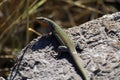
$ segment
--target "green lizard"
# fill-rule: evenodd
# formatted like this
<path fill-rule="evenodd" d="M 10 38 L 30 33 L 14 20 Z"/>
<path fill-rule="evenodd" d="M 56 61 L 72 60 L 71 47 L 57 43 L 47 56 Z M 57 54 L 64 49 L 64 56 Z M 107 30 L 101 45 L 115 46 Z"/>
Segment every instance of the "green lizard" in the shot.
<path fill-rule="evenodd" d="M 62 45 L 66 46 L 69 51 L 70 54 L 71 52 L 71 57 L 72 55 L 73 59 L 75 62 L 79 70 L 82 74 L 84 79 L 82 80 L 90 80 L 84 68 L 80 58 L 77 53 L 76 48 L 75 50 L 75 46 L 73 42 L 69 37 L 60 26 L 53 21 L 47 18 L 42 17 L 38 17 L 36 20 L 39 24 L 45 27 L 49 27 L 49 30 L 48 31 L 52 32 L 52 34 L 56 36 L 56 37 L 60 42 Z"/>

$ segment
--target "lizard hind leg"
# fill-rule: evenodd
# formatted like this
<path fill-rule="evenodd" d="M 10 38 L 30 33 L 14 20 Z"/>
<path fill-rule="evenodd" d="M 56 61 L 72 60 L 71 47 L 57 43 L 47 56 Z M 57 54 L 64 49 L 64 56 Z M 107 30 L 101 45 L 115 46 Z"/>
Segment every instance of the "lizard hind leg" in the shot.
<path fill-rule="evenodd" d="M 51 56 L 57 59 L 59 59 L 64 55 L 62 53 L 68 52 L 69 51 L 66 46 L 59 46 L 57 50 L 57 52 L 60 54 L 53 54 L 52 52 Z"/>
<path fill-rule="evenodd" d="M 60 53 L 64 52 L 68 52 L 69 51 L 67 47 L 65 46 L 59 46 L 58 49 L 59 54 Z"/>
<path fill-rule="evenodd" d="M 66 54 L 61 54 L 64 53 L 68 53 L 69 51 L 67 47 L 65 46 L 59 46 L 57 50 L 59 54 L 60 55 L 56 55 L 56 59 L 60 59 L 64 57 L 65 57 Z"/>

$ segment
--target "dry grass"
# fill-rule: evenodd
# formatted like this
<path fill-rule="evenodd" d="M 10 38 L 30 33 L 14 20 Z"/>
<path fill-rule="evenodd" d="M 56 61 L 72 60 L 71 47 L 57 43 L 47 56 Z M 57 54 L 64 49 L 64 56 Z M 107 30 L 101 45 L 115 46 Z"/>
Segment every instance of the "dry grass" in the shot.
<path fill-rule="evenodd" d="M 88 21 L 99 17 L 105 14 L 113 13 L 119 11 L 119 7 L 120 3 L 116 2 L 114 1 L 116 0 L 0 0 L 0 55 L 3 57 L 0 57 L 0 61 L 2 60 L 2 63 L 0 62 L 0 76 L 8 77 L 7 76 L 10 66 L 2 66 L 10 63 L 7 63 L 6 59 L 8 59 L 8 61 L 12 60 L 13 65 L 14 63 L 16 54 L 13 55 L 13 52 L 19 51 L 22 48 L 36 36 L 32 33 L 28 31 L 28 28 L 34 28 L 33 25 L 35 18 L 35 17 L 42 16 L 46 17 L 51 18 L 59 24 L 63 26 L 65 28 L 76 26 Z M 8 70 L 6 74 L 2 74 L 4 70 Z M 7 58 L 6 56 L 7 54 Z M 11 57 L 12 56 L 14 57 Z M 7 68 L 9 69 L 6 69 Z"/>

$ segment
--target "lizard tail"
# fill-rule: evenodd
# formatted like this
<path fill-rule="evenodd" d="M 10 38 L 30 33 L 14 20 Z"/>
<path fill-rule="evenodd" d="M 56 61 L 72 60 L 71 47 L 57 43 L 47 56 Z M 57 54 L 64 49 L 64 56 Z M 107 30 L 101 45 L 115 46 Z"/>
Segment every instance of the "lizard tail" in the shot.
<path fill-rule="evenodd" d="M 83 66 L 82 61 L 78 55 L 77 53 L 72 55 L 75 62 L 82 75 L 84 79 L 85 80 L 90 80 L 86 72 L 86 71 Z"/>

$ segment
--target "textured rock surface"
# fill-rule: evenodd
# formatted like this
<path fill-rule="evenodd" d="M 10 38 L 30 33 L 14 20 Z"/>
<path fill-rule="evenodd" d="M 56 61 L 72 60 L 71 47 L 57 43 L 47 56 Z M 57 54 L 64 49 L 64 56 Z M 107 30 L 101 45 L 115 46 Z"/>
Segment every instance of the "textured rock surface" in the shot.
<path fill-rule="evenodd" d="M 88 74 L 91 79 L 104 80 L 120 80 L 120 12 L 112 14 L 104 16 L 95 20 L 93 20 L 79 26 L 73 27 L 75 28 L 70 28 L 67 30 L 65 30 L 73 41 L 75 42 L 79 42 L 81 45 L 82 50 L 77 52 L 83 61 L 85 69 L 87 70 Z M 21 51 L 17 61 L 14 67 L 12 68 L 10 76 L 9 75 L 8 80 L 79 80 L 77 79 L 82 80 L 76 67 L 69 53 L 65 53 L 57 54 L 59 53 L 57 50 L 58 46 L 60 45 L 56 38 L 52 35 L 49 36 L 39 37 L 35 39 L 30 43 Z M 52 56 L 54 55 L 55 57 Z"/>

